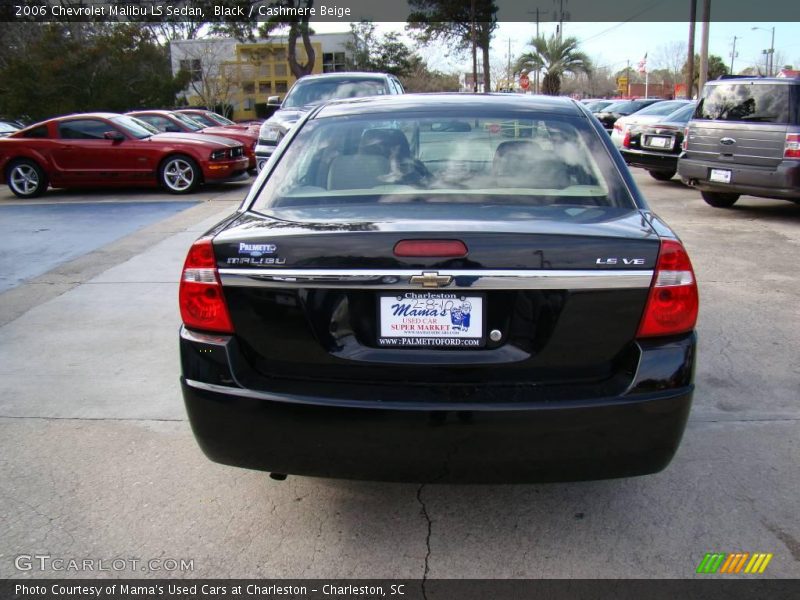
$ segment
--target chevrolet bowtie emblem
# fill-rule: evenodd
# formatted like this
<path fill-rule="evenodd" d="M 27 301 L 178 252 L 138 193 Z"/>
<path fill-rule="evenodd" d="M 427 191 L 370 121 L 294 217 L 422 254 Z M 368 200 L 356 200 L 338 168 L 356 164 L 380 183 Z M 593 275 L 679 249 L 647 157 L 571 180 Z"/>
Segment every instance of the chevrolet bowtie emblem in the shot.
<path fill-rule="evenodd" d="M 420 275 L 415 275 L 410 277 L 410 283 L 419 285 L 420 284 L 424 287 L 428 288 L 439 287 L 444 287 L 448 285 L 452 282 L 453 277 L 448 275 L 439 275 L 438 272 L 424 272 Z"/>

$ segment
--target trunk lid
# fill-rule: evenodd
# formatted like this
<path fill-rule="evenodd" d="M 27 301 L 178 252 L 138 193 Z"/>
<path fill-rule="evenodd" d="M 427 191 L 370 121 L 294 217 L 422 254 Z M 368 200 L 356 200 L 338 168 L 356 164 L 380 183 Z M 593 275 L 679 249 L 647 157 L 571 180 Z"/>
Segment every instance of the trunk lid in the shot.
<path fill-rule="evenodd" d="M 686 154 L 688 158 L 723 163 L 771 167 L 777 166 L 783 159 L 785 140 L 788 126 L 784 124 L 772 124 L 766 123 L 752 124 L 737 122 L 713 121 L 692 121 L 689 125 L 689 134 Z"/>
<path fill-rule="evenodd" d="M 659 239 L 642 212 L 618 209 L 590 209 L 595 217 L 574 222 L 544 219 L 514 223 L 461 221 L 326 223 L 287 222 L 249 213 L 242 214 L 213 240 L 226 300 L 248 371 L 259 377 L 303 380 L 429 384 L 444 383 L 554 383 L 560 381 L 602 382 L 627 369 L 659 248 Z M 446 293 L 474 304 L 473 325 L 481 329 L 475 347 L 387 347 L 381 343 L 382 298 L 400 298 L 408 293 L 438 298 Z M 461 240 L 469 250 L 465 257 L 396 257 L 394 247 L 402 240 Z M 445 287 L 428 288 L 411 278 L 430 273 L 450 279 Z"/>

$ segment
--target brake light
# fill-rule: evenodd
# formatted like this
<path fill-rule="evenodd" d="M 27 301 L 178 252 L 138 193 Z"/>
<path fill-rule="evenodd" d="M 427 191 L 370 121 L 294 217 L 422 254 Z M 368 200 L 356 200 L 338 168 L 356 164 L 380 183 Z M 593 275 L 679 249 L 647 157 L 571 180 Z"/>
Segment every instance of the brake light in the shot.
<path fill-rule="evenodd" d="M 693 270 L 689 257 L 681 243 L 674 240 L 662 240 L 654 276 L 644 313 L 641 320 L 637 337 L 665 336 L 691 331 L 695 326 L 699 305 L 699 297 Z"/>
<path fill-rule="evenodd" d="M 624 133 L 624 135 L 622 143 L 623 147 L 629 148 L 630 147 L 631 137 L 631 132 L 629 128 L 625 128 Z"/>
<path fill-rule="evenodd" d="M 234 333 L 218 274 L 212 242 L 209 237 L 195 241 L 189 251 L 183 268 L 179 290 L 179 303 L 182 320 L 187 327 L 225 333 Z"/>
<path fill-rule="evenodd" d="M 784 158 L 800 158 L 800 134 L 790 134 L 786 134 L 785 143 Z"/>
<path fill-rule="evenodd" d="M 466 256 L 468 251 L 466 245 L 461 240 L 402 240 L 397 243 L 394 248 L 394 255 L 400 257 L 462 257 Z"/>
<path fill-rule="evenodd" d="M 688 150 L 688 148 L 689 128 L 688 126 L 684 128 L 683 139 L 681 144 L 681 148 L 684 152 Z"/>

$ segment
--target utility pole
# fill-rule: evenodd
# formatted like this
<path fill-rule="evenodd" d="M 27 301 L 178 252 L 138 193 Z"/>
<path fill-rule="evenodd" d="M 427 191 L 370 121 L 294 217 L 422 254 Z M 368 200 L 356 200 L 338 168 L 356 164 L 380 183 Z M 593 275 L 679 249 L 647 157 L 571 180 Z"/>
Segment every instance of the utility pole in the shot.
<path fill-rule="evenodd" d="M 769 70 L 769 75 L 770 77 L 774 76 L 775 72 L 774 67 L 774 45 L 775 27 L 773 26 L 772 28 L 771 43 L 769 61 L 770 65 Z"/>
<path fill-rule="evenodd" d="M 710 15 L 710 8 L 711 0 L 703 0 L 702 22 L 701 41 L 699 78 L 698 83 L 698 94 L 702 93 L 703 88 L 708 76 L 708 47 L 709 37 Z"/>
<path fill-rule="evenodd" d="M 736 57 L 736 46 L 737 36 L 733 36 L 733 46 L 731 54 L 730 72 L 733 76 L 734 72 L 734 61 Z"/>
<path fill-rule="evenodd" d="M 535 15 L 536 31 L 536 38 L 538 39 L 540 35 L 540 31 L 539 27 L 540 21 L 540 9 L 538 7 L 533 10 L 527 13 Z M 539 68 L 537 67 L 533 73 L 534 77 L 533 82 L 533 93 L 538 94 L 539 92 Z"/>
<path fill-rule="evenodd" d="M 506 86 L 508 91 L 511 91 L 511 75 L 512 77 L 511 68 L 511 39 L 509 36 L 508 41 L 508 62 L 507 67 Z"/>
<path fill-rule="evenodd" d="M 686 83 L 686 98 L 690 100 L 693 98 L 694 78 L 694 60 L 695 50 L 694 52 L 695 36 L 696 13 L 697 7 L 697 0 L 690 0 L 690 7 L 688 51 L 687 63 L 688 71 Z"/>
<path fill-rule="evenodd" d="M 557 14 L 559 23 L 558 30 L 558 35 L 560 41 L 563 37 L 563 26 L 564 20 L 569 18 L 569 14 L 564 12 L 564 5 L 566 0 L 553 0 L 554 4 L 558 2 L 560 7 Z"/>

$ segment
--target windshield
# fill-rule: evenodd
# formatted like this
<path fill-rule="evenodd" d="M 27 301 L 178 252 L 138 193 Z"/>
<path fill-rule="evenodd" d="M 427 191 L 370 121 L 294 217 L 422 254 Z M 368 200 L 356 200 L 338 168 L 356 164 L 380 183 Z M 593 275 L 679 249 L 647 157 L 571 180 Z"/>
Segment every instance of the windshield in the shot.
<path fill-rule="evenodd" d="M 213 121 L 218 125 L 226 126 L 235 125 L 235 123 L 228 119 L 223 116 L 216 113 L 208 113 L 204 116 Z"/>
<path fill-rule="evenodd" d="M 179 121 L 192 131 L 198 131 L 206 127 L 202 124 L 195 119 L 183 113 L 175 112 L 170 115 Z"/>
<path fill-rule="evenodd" d="M 121 128 L 134 137 L 141 139 L 147 138 L 153 135 L 154 133 L 151 128 L 146 127 L 140 120 L 127 116 L 120 116 L 109 119 L 112 123 Z"/>
<path fill-rule="evenodd" d="M 703 97 L 699 102 L 695 118 L 700 119 L 731 121 L 762 122 L 786 124 L 790 122 L 789 107 L 790 86 L 783 84 L 757 84 L 749 82 L 710 85 L 705 88 Z"/>
<path fill-rule="evenodd" d="M 686 105 L 686 101 L 661 101 L 646 107 L 634 113 L 638 116 L 646 115 L 659 116 L 668 115 L 680 107 Z"/>
<path fill-rule="evenodd" d="M 188 116 L 184 113 L 179 113 L 183 116 L 198 123 L 203 127 L 214 127 L 220 125 L 214 121 L 204 114 L 200 113 L 192 113 Z"/>
<path fill-rule="evenodd" d="M 283 103 L 282 108 L 297 108 L 309 105 L 321 103 L 330 100 L 357 97 L 383 95 L 387 93 L 383 80 L 373 80 L 355 79 L 351 80 L 343 79 L 328 80 L 322 79 L 312 79 L 306 81 L 300 80 L 292 88 Z"/>
<path fill-rule="evenodd" d="M 18 128 L 8 123 L 2 122 L 0 122 L 0 132 L 4 133 L 13 132 L 18 130 Z"/>
<path fill-rule="evenodd" d="M 137 117 L 129 116 L 133 121 L 150 132 L 152 134 L 156 134 L 161 133 L 159 129 L 153 125 Z"/>
<path fill-rule="evenodd" d="M 593 112 L 596 112 L 600 110 L 604 109 L 614 103 L 611 101 L 595 101 L 587 104 L 587 109 Z"/>
<path fill-rule="evenodd" d="M 613 102 L 601 110 L 604 112 L 615 112 L 620 109 L 632 103 L 629 101 L 617 101 Z"/>
<path fill-rule="evenodd" d="M 325 118 L 309 121 L 292 141 L 256 199 L 253 209 L 281 219 L 330 221 L 375 219 L 478 218 L 534 218 L 537 207 L 635 207 L 598 135 L 583 119 L 546 115 L 533 119 L 528 112 L 517 115 L 475 116 L 405 116 L 393 114 L 390 121 L 374 115 L 357 118 Z"/>

